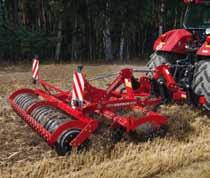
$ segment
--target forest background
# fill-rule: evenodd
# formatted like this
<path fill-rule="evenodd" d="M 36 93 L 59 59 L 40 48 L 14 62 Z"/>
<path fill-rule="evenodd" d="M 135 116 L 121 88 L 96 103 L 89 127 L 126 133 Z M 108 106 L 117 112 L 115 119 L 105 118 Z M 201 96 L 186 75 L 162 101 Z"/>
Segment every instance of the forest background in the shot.
<path fill-rule="evenodd" d="M 35 53 L 41 57 L 51 62 L 58 62 L 62 61 L 73 62 L 106 63 L 111 61 L 128 62 L 136 59 L 141 60 L 148 56 L 152 52 L 152 48 L 154 41 L 162 32 L 175 28 L 180 28 L 182 25 L 182 21 L 184 14 L 184 4 L 182 0 L 104 0 L 0 0 L 0 63 L 19 62 L 31 59 Z"/>

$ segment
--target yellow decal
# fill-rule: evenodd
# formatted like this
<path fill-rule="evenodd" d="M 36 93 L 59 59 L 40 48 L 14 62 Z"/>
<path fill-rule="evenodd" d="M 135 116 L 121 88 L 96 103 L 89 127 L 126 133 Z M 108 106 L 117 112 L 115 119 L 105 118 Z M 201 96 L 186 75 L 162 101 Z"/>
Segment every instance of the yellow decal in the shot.
<path fill-rule="evenodd" d="M 127 79 L 125 79 L 125 86 L 131 88 L 132 88 L 132 86 L 131 82 Z"/>

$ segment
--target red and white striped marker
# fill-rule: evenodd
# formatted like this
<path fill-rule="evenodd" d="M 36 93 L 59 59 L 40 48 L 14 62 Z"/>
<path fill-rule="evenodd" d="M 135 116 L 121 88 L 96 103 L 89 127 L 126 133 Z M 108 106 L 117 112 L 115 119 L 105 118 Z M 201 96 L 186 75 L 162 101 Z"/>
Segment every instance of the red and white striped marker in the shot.
<path fill-rule="evenodd" d="M 32 69 L 32 78 L 34 83 L 36 83 L 38 81 L 39 77 L 38 73 L 39 75 L 39 59 L 38 58 L 34 58 L 33 60 Z"/>
<path fill-rule="evenodd" d="M 73 75 L 73 81 L 72 96 L 72 101 L 71 99 L 72 107 L 75 108 L 79 106 L 83 106 L 82 105 L 84 101 L 83 95 L 84 93 L 84 78 L 82 74 L 83 73 L 77 72 L 76 71 Z"/>

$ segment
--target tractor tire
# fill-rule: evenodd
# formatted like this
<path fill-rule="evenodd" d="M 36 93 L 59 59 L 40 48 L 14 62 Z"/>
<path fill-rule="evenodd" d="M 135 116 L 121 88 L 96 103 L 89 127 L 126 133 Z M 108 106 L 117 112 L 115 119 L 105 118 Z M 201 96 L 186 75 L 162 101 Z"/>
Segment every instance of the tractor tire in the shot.
<path fill-rule="evenodd" d="M 209 104 L 208 105 L 209 110 L 210 108 L 209 109 L 210 103 L 210 61 L 200 61 L 196 66 L 194 72 L 194 74 L 192 84 L 192 89 L 196 95 L 201 96 L 201 95 L 204 96 Z"/>
<path fill-rule="evenodd" d="M 164 54 L 160 54 L 156 52 L 154 52 L 154 53 L 150 55 L 150 59 L 146 66 L 148 67 L 148 69 L 152 70 L 161 65 L 164 64 L 168 63 L 168 61 L 165 55 Z M 148 72 L 147 75 L 151 77 L 153 75 L 152 72 Z"/>
<path fill-rule="evenodd" d="M 156 52 L 154 52 L 150 57 L 150 59 L 148 63 L 147 62 L 147 67 L 152 70 L 153 69 L 156 67 L 160 66 L 160 65 L 168 62 L 165 56 L 161 54 L 159 54 Z"/>

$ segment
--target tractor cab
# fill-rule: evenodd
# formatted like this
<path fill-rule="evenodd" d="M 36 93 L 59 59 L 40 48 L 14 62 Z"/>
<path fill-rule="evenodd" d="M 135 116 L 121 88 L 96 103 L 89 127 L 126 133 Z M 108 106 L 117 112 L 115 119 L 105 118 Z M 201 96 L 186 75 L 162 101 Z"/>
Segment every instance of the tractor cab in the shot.
<path fill-rule="evenodd" d="M 195 36 L 199 37 L 199 41 L 202 43 L 205 41 L 206 37 L 206 36 L 210 35 L 210 1 L 198 0 L 186 0 L 184 1 L 187 6 L 186 10 L 183 24 L 184 28 L 188 30 Z"/>

